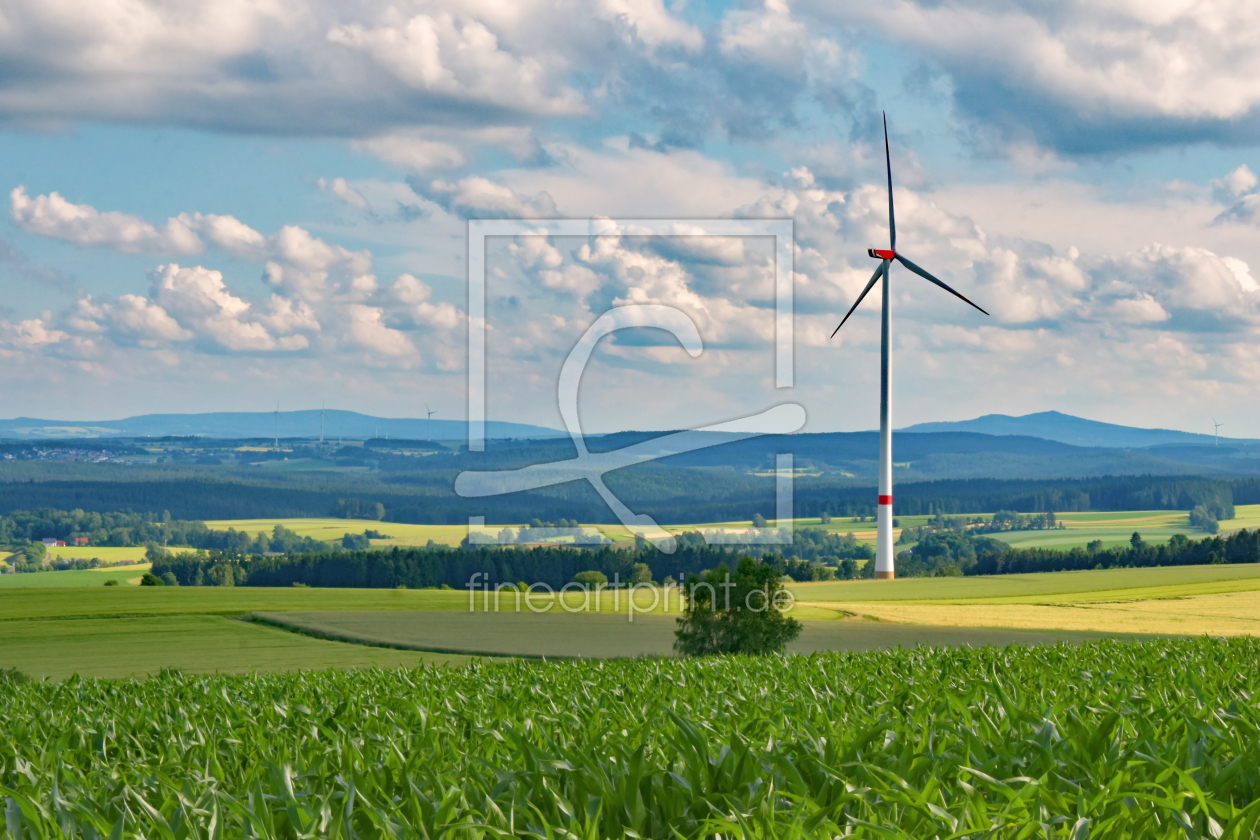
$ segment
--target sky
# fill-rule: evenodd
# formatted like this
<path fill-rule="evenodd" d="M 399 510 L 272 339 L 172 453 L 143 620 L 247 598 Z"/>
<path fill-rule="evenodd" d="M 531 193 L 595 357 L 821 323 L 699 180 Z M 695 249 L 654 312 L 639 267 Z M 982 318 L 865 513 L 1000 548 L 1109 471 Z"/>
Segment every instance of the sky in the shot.
<path fill-rule="evenodd" d="M 600 342 L 580 381 L 579 412 L 585 432 L 673 429 L 730 421 L 788 401 L 805 406 L 809 432 L 866 430 L 878 425 L 879 299 L 874 292 L 835 338 L 829 337 L 876 267 L 865 251 L 889 242 L 881 114 L 888 113 L 899 250 L 986 309 L 987 317 L 902 269 L 892 271 L 894 425 L 1053 410 L 1123 424 L 1260 437 L 1260 51 L 1260 6 L 1240 0 L 1125 0 L 1064 2 L 777 0 L 745 4 L 647 0 L 470 0 L 466 3 L 305 0 L 0 0 L 0 186 L 9 203 L 0 228 L 0 415 L 99 421 L 146 413 L 336 408 L 386 416 L 466 417 L 469 219 L 668 219 L 792 219 L 794 234 L 794 385 L 775 384 L 774 242 L 764 237 L 497 237 L 486 249 L 486 417 L 560 428 L 557 382 L 565 358 L 599 316 L 615 305 L 668 304 L 693 320 L 705 347 L 696 358 L 659 330 L 624 330 Z"/>

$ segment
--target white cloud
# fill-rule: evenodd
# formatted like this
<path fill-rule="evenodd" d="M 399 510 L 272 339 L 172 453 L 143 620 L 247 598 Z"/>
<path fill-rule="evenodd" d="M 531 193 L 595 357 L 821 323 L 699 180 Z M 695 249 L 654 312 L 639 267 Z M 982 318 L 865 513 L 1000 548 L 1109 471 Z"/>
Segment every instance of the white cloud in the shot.
<path fill-rule="evenodd" d="M 110 324 L 116 332 L 141 343 L 160 341 L 184 341 L 193 338 L 194 333 L 185 329 L 160 305 L 140 296 L 128 294 L 120 297 L 116 305 L 105 308 L 98 307 L 95 311 L 103 317 L 108 317 Z"/>
<path fill-rule="evenodd" d="M 346 204 L 361 210 L 368 210 L 370 206 L 366 198 L 357 190 L 349 185 L 344 178 L 338 177 L 330 180 L 321 178 L 317 182 L 320 189 L 328 192 Z"/>
<path fill-rule="evenodd" d="M 1260 182 L 1257 177 L 1246 164 L 1242 164 L 1222 179 L 1213 183 L 1217 188 L 1222 190 L 1228 196 L 1237 197 L 1253 191 Z"/>
<path fill-rule="evenodd" d="M 426 185 L 417 185 L 422 195 L 440 205 L 451 214 L 461 218 L 555 218 L 558 214 L 556 206 L 550 195 L 545 192 L 530 195 L 519 193 L 513 189 L 480 176 L 473 176 L 453 182 L 437 179 Z"/>
<path fill-rule="evenodd" d="M 60 342 L 68 338 L 67 333 L 55 329 L 51 329 L 44 323 L 43 319 L 28 319 L 5 329 L 7 343 L 20 349 L 34 349 Z"/>
<path fill-rule="evenodd" d="M 151 299 L 180 323 L 197 334 L 212 340 L 225 349 L 235 351 L 267 351 L 277 349 L 297 349 L 307 344 L 303 337 L 291 337 L 278 342 L 261 322 L 252 320 L 251 303 L 234 295 L 227 289 L 220 272 L 198 266 L 183 268 L 175 263 L 157 267 L 151 276 Z"/>
<path fill-rule="evenodd" d="M 31 198 L 20 184 L 10 192 L 12 219 L 26 231 L 46 236 L 61 239 L 85 246 L 114 248 L 128 253 L 149 254 L 194 254 L 202 251 L 203 243 L 182 219 L 168 219 L 166 225 L 160 230 L 139 217 L 114 211 L 100 212 L 88 205 L 75 205 L 56 192 Z"/>
<path fill-rule="evenodd" d="M 840 25 L 874 26 L 882 36 L 912 45 L 915 51 L 936 60 L 951 74 L 957 103 L 981 125 L 1004 133 L 1016 146 L 1034 136 L 1044 145 L 1071 151 L 1100 151 L 1138 145 L 1183 143 L 1188 132 L 1203 139 L 1230 138 L 1236 143 L 1252 133 L 1260 104 L 1260 55 L 1253 47 L 1260 35 L 1260 6 L 1234 0 L 1169 0 L 1165 2 L 1116 1 L 994 5 L 986 0 L 941 3 L 913 0 L 883 3 L 802 1 L 811 16 Z"/>
<path fill-rule="evenodd" d="M 355 146 L 392 165 L 415 172 L 429 172 L 433 170 L 456 169 L 467 161 L 459 146 L 449 142 L 429 139 L 412 133 L 395 133 L 362 141 L 356 141 Z"/>
<path fill-rule="evenodd" d="M 357 304 L 352 304 L 345 309 L 346 325 L 341 339 L 345 346 L 354 349 L 364 349 L 383 356 L 396 358 L 417 356 L 415 347 L 402 332 L 388 327 L 384 321 L 384 311 L 380 308 Z"/>
<path fill-rule="evenodd" d="M 496 34 L 479 21 L 444 13 L 416 15 L 406 20 L 395 20 L 376 27 L 351 24 L 330 28 L 327 40 L 361 52 L 407 86 L 461 100 L 470 100 L 547 115 L 575 115 L 585 110 L 581 95 L 560 80 L 561 63 L 544 55 L 518 57 L 500 48 Z"/>

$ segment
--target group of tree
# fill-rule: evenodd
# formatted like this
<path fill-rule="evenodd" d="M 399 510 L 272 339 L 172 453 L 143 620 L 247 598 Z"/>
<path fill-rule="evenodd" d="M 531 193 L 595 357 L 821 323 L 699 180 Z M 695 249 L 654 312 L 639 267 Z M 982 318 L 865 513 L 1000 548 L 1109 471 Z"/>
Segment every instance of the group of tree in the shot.
<path fill-rule="evenodd" d="M 1136 531 L 1127 545 L 1105 548 L 1101 541 L 1093 541 L 1086 547 L 1067 550 L 1040 548 L 1014 548 L 992 537 L 952 531 L 931 535 L 908 551 L 899 553 L 896 559 L 898 577 L 995 575 L 1111 568 L 1260 563 L 1260 531 L 1243 530 L 1227 536 L 1193 540 L 1181 534 L 1174 535 L 1167 544 L 1146 543 Z"/>
<path fill-rule="evenodd" d="M 141 514 L 128 510 L 110 513 L 87 512 L 80 509 L 68 511 L 45 508 L 34 510 L 19 510 L 0 517 L 0 544 L 24 555 L 26 563 L 41 564 L 46 556 L 42 540 L 47 538 L 64 540 L 69 546 L 82 539 L 90 546 L 124 547 L 129 546 L 161 546 L 224 550 L 233 549 L 244 553 L 263 554 L 273 552 L 318 552 L 327 549 L 326 544 L 277 525 L 269 532 L 249 533 L 232 529 L 212 530 L 204 522 L 173 519 L 167 511 L 157 514 Z"/>

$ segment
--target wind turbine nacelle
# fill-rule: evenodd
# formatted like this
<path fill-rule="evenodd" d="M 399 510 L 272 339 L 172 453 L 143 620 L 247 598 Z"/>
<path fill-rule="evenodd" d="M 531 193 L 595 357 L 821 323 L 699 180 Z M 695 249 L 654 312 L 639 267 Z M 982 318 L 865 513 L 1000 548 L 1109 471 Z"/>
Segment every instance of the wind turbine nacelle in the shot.
<path fill-rule="evenodd" d="M 889 250 L 873 249 L 868 249 L 868 255 L 873 258 L 884 260 L 891 260 L 895 258 L 895 251 Z"/>

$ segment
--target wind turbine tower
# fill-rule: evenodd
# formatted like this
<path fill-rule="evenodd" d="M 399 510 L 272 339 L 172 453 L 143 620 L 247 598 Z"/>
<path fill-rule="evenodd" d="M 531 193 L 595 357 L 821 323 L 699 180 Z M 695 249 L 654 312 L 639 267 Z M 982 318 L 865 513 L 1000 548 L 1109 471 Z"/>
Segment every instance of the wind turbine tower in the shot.
<path fill-rule="evenodd" d="M 278 426 L 280 417 L 279 402 L 278 400 L 274 414 L 275 422 L 275 449 L 279 450 L 278 439 Z"/>
<path fill-rule="evenodd" d="M 882 297 L 880 393 L 880 465 L 878 499 L 878 529 L 875 579 L 895 579 L 893 532 L 893 479 L 891 425 L 891 300 L 889 276 L 892 261 L 900 262 L 905 268 L 947 291 L 987 315 L 985 311 L 961 294 L 896 251 L 896 236 L 891 171 L 891 160 L 885 115 L 884 124 L 889 211 L 890 245 L 888 250 L 868 249 L 868 256 L 880 260 L 880 264 L 853 306 L 833 333 L 833 338 L 879 279 L 883 278 Z"/>
<path fill-rule="evenodd" d="M 323 404 L 321 404 L 320 418 L 321 424 L 320 444 L 322 445 L 324 443 L 325 437 L 324 431 L 325 427 L 325 409 Z"/>
<path fill-rule="evenodd" d="M 1214 445 L 1219 447 L 1219 428 L 1224 424 L 1217 423 L 1213 417 L 1213 422 L 1215 429 L 1215 441 Z"/>
<path fill-rule="evenodd" d="M 428 405 L 425 404 L 426 408 L 427 418 L 427 438 L 428 442 L 431 442 L 431 418 L 435 411 L 429 409 Z"/>

